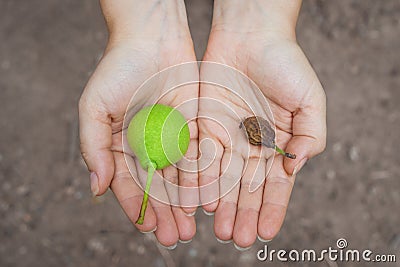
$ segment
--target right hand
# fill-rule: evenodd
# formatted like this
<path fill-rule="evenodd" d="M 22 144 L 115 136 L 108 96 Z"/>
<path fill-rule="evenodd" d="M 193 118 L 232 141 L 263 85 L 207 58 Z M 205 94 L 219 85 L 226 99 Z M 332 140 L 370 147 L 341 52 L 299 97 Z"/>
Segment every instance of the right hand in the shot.
<path fill-rule="evenodd" d="M 183 3 L 169 3 L 153 6 L 148 1 L 114 1 L 102 0 L 102 7 L 110 33 L 109 41 L 103 57 L 84 90 L 79 103 L 80 137 L 82 155 L 91 173 L 91 189 L 94 195 L 102 195 L 110 187 L 130 220 L 134 223 L 138 217 L 143 195 L 143 191 L 132 178 L 124 159 L 122 144 L 122 129 L 124 116 L 130 100 L 134 93 L 146 79 L 167 67 L 181 63 L 196 60 L 188 27 Z M 195 209 L 183 209 L 162 203 L 151 198 L 143 225 L 134 225 L 142 232 L 154 231 L 157 238 L 161 244 L 168 247 L 173 246 L 180 240 L 190 240 L 196 232 L 194 217 L 186 215 Z M 185 87 L 184 91 L 176 90 L 167 97 L 161 99 L 162 104 L 177 106 L 186 100 L 196 98 L 198 94 L 198 85 Z M 174 167 L 168 167 L 163 174 L 168 179 L 185 186 L 197 185 L 197 175 L 180 172 Z M 189 125 L 191 133 L 191 141 L 187 157 L 197 158 L 197 125 L 191 121 Z M 146 94 L 137 104 L 141 107 L 152 104 L 150 100 L 161 96 L 165 89 L 161 86 Z M 197 104 L 192 107 L 181 111 L 186 118 L 194 118 L 197 113 Z M 132 171 L 139 176 L 139 180 L 146 180 L 146 175 L 135 158 L 136 166 Z"/>

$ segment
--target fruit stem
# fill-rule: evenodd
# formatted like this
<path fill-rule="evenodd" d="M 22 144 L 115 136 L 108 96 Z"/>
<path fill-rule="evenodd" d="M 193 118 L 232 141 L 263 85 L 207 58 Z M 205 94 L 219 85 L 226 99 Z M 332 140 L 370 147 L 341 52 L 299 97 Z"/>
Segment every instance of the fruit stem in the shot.
<path fill-rule="evenodd" d="M 153 163 L 150 163 L 147 170 L 148 173 L 147 178 L 146 185 L 142 202 L 139 216 L 136 222 L 136 224 L 142 225 L 144 221 L 144 218 L 148 203 L 148 198 L 151 184 L 154 173 L 156 168 L 154 167 Z"/>
<path fill-rule="evenodd" d="M 292 159 L 296 159 L 296 155 L 294 154 L 288 153 L 283 150 L 276 145 L 275 146 L 275 150 L 280 154 L 284 156 Z"/>

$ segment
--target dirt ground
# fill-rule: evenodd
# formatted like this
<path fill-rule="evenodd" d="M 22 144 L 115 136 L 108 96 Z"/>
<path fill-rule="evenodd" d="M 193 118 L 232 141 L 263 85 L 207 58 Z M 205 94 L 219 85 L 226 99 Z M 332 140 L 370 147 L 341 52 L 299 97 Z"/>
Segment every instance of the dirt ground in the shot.
<path fill-rule="evenodd" d="M 328 142 L 326 151 L 308 163 L 298 177 L 284 225 L 279 235 L 269 245 L 269 249 L 311 249 L 322 250 L 335 245 L 338 238 L 346 238 L 350 248 L 370 249 L 376 253 L 397 254 L 397 263 L 387 264 L 346 263 L 340 262 L 300 263 L 258 262 L 255 253 L 264 246 L 259 241 L 247 252 L 238 252 L 232 244 L 224 245 L 217 242 L 213 234 L 212 219 L 199 211 L 196 215 L 199 230 L 190 244 L 180 244 L 173 252 L 158 248 L 151 236 L 141 234 L 133 228 L 110 192 L 100 199 L 92 200 L 89 190 L 89 176 L 80 157 L 78 139 L 77 104 L 82 89 L 99 59 L 107 39 L 107 34 L 97 1 L 81 0 L 32 0 L 28 1 L 0 0 L 0 253 L 0 266 L 168 266 L 329 266 L 400 266 L 400 155 L 398 142 L 400 128 L 400 0 L 343 0 L 339 1 L 317 0 L 305 0 L 298 25 L 298 39 L 316 70 L 325 88 L 328 99 Z M 212 10 L 212 0 L 192 0 L 187 2 L 190 24 L 198 57 L 202 55 L 206 45 Z"/>

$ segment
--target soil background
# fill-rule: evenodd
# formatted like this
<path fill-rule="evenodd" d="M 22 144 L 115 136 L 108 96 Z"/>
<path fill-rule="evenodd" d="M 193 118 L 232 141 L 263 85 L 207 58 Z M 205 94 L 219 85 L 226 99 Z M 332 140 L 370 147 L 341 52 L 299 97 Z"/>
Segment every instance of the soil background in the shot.
<path fill-rule="evenodd" d="M 26 1 L 0 0 L 0 266 L 140 266 L 216 266 L 368 266 L 366 263 L 321 262 L 317 263 L 302 263 L 258 262 L 255 253 L 265 245 L 257 241 L 247 252 L 238 252 L 232 244 L 224 245 L 217 242 L 213 234 L 212 217 L 207 217 L 200 209 L 197 213 L 197 234 L 190 244 L 180 244 L 173 252 L 158 248 L 151 235 L 142 235 L 132 227 L 111 192 L 96 200 L 92 200 L 89 188 L 89 176 L 80 157 L 78 134 L 77 105 L 82 89 L 101 56 L 107 40 L 107 33 L 98 2 L 86 0 L 32 0 Z M 330 246 L 335 247 L 337 238 L 346 238 L 350 248 L 371 249 L 376 253 L 397 254 L 397 263 L 389 264 L 370 263 L 369 266 L 400 266 L 400 145 L 400 0 L 304 0 L 298 27 L 299 42 L 315 68 L 326 90 L 328 102 L 328 141 L 326 151 L 308 163 L 298 176 L 284 225 L 278 236 L 268 244 L 270 249 L 324 249 Z M 212 0 L 188 0 L 187 5 L 190 24 L 197 55 L 200 60 L 205 49 L 212 16 Z"/>

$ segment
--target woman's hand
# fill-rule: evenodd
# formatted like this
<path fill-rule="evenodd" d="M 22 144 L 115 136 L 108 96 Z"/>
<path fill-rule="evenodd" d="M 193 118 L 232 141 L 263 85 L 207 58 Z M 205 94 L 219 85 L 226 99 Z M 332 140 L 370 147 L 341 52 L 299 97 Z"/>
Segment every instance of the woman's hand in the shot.
<path fill-rule="evenodd" d="M 222 63 L 241 71 L 256 83 L 268 101 L 275 119 L 277 145 L 289 152 L 297 155 L 296 160 L 276 156 L 268 174 L 265 167 L 267 158 L 261 154 L 249 158 L 246 153 L 242 153 L 240 148 L 250 145 L 244 138 L 232 139 L 234 151 L 228 146 L 224 132 L 209 120 L 199 119 L 199 141 L 210 139 L 216 143 L 217 153 L 215 162 L 206 170 L 200 173 L 199 181 L 200 185 L 206 185 L 219 178 L 223 169 L 230 169 L 224 159 L 232 158 L 230 174 L 242 177 L 241 181 L 227 194 L 217 201 L 210 203 L 204 202 L 203 208 L 209 212 L 215 212 L 215 233 L 218 239 L 226 241 L 232 239 L 237 246 L 243 248 L 252 246 L 258 234 L 261 239 L 270 240 L 278 233 L 283 222 L 296 175 L 306 161 L 324 150 L 326 137 L 326 101 L 324 91 L 313 69 L 296 41 L 295 34 L 295 27 L 301 2 L 291 0 L 283 1 L 245 1 L 233 0 L 231 1 L 215 1 L 213 24 L 204 60 Z M 241 115 L 245 109 L 244 103 L 227 98 L 225 93 L 216 87 L 208 84 L 200 84 L 200 97 L 212 98 L 224 101 Z M 225 128 L 237 127 L 239 122 L 233 119 L 220 108 L 213 108 L 201 99 L 199 105 L 199 113 L 200 117 L 215 116 L 218 112 L 218 120 L 226 122 Z M 251 194 L 248 189 L 252 179 L 264 184 Z M 253 96 L 257 93 L 243 91 L 242 94 Z M 247 101 L 256 101 L 256 98 L 248 97 Z M 200 190 L 200 200 L 205 198 Z"/>
<path fill-rule="evenodd" d="M 103 0 L 101 4 L 110 34 L 109 41 L 104 55 L 87 85 L 80 99 L 79 108 L 81 151 L 90 172 L 91 188 L 94 195 L 102 195 L 110 187 L 130 220 L 134 223 L 138 216 L 143 195 L 143 191 L 134 181 L 125 162 L 122 146 L 122 128 L 125 113 L 132 97 L 145 80 L 163 69 L 176 64 L 196 60 L 187 23 L 185 9 L 183 1 L 149 1 Z M 187 216 L 183 209 L 151 199 L 146 214 L 144 224 L 135 226 L 142 232 L 154 231 L 160 243 L 165 246 L 174 246 L 178 240 L 190 240 L 196 232 L 194 217 Z M 153 100 L 159 98 L 161 103 L 176 107 L 188 99 L 198 98 L 198 85 L 186 86 L 184 90 L 176 90 L 161 99 L 166 89 L 160 86 L 148 92 L 135 103 L 141 107 L 154 104 Z M 197 175 L 180 172 L 174 167 L 169 167 L 166 176 L 170 180 L 185 186 L 197 185 Z M 189 124 L 191 135 L 191 142 L 187 157 L 197 158 L 197 126 L 194 121 Z M 181 111 L 186 118 L 196 118 L 198 106 L 194 105 Z M 139 180 L 147 179 L 136 158 L 132 171 L 137 173 Z M 186 213 L 194 212 L 194 208 L 187 208 Z M 192 198 L 199 197 L 193 194 Z"/>

